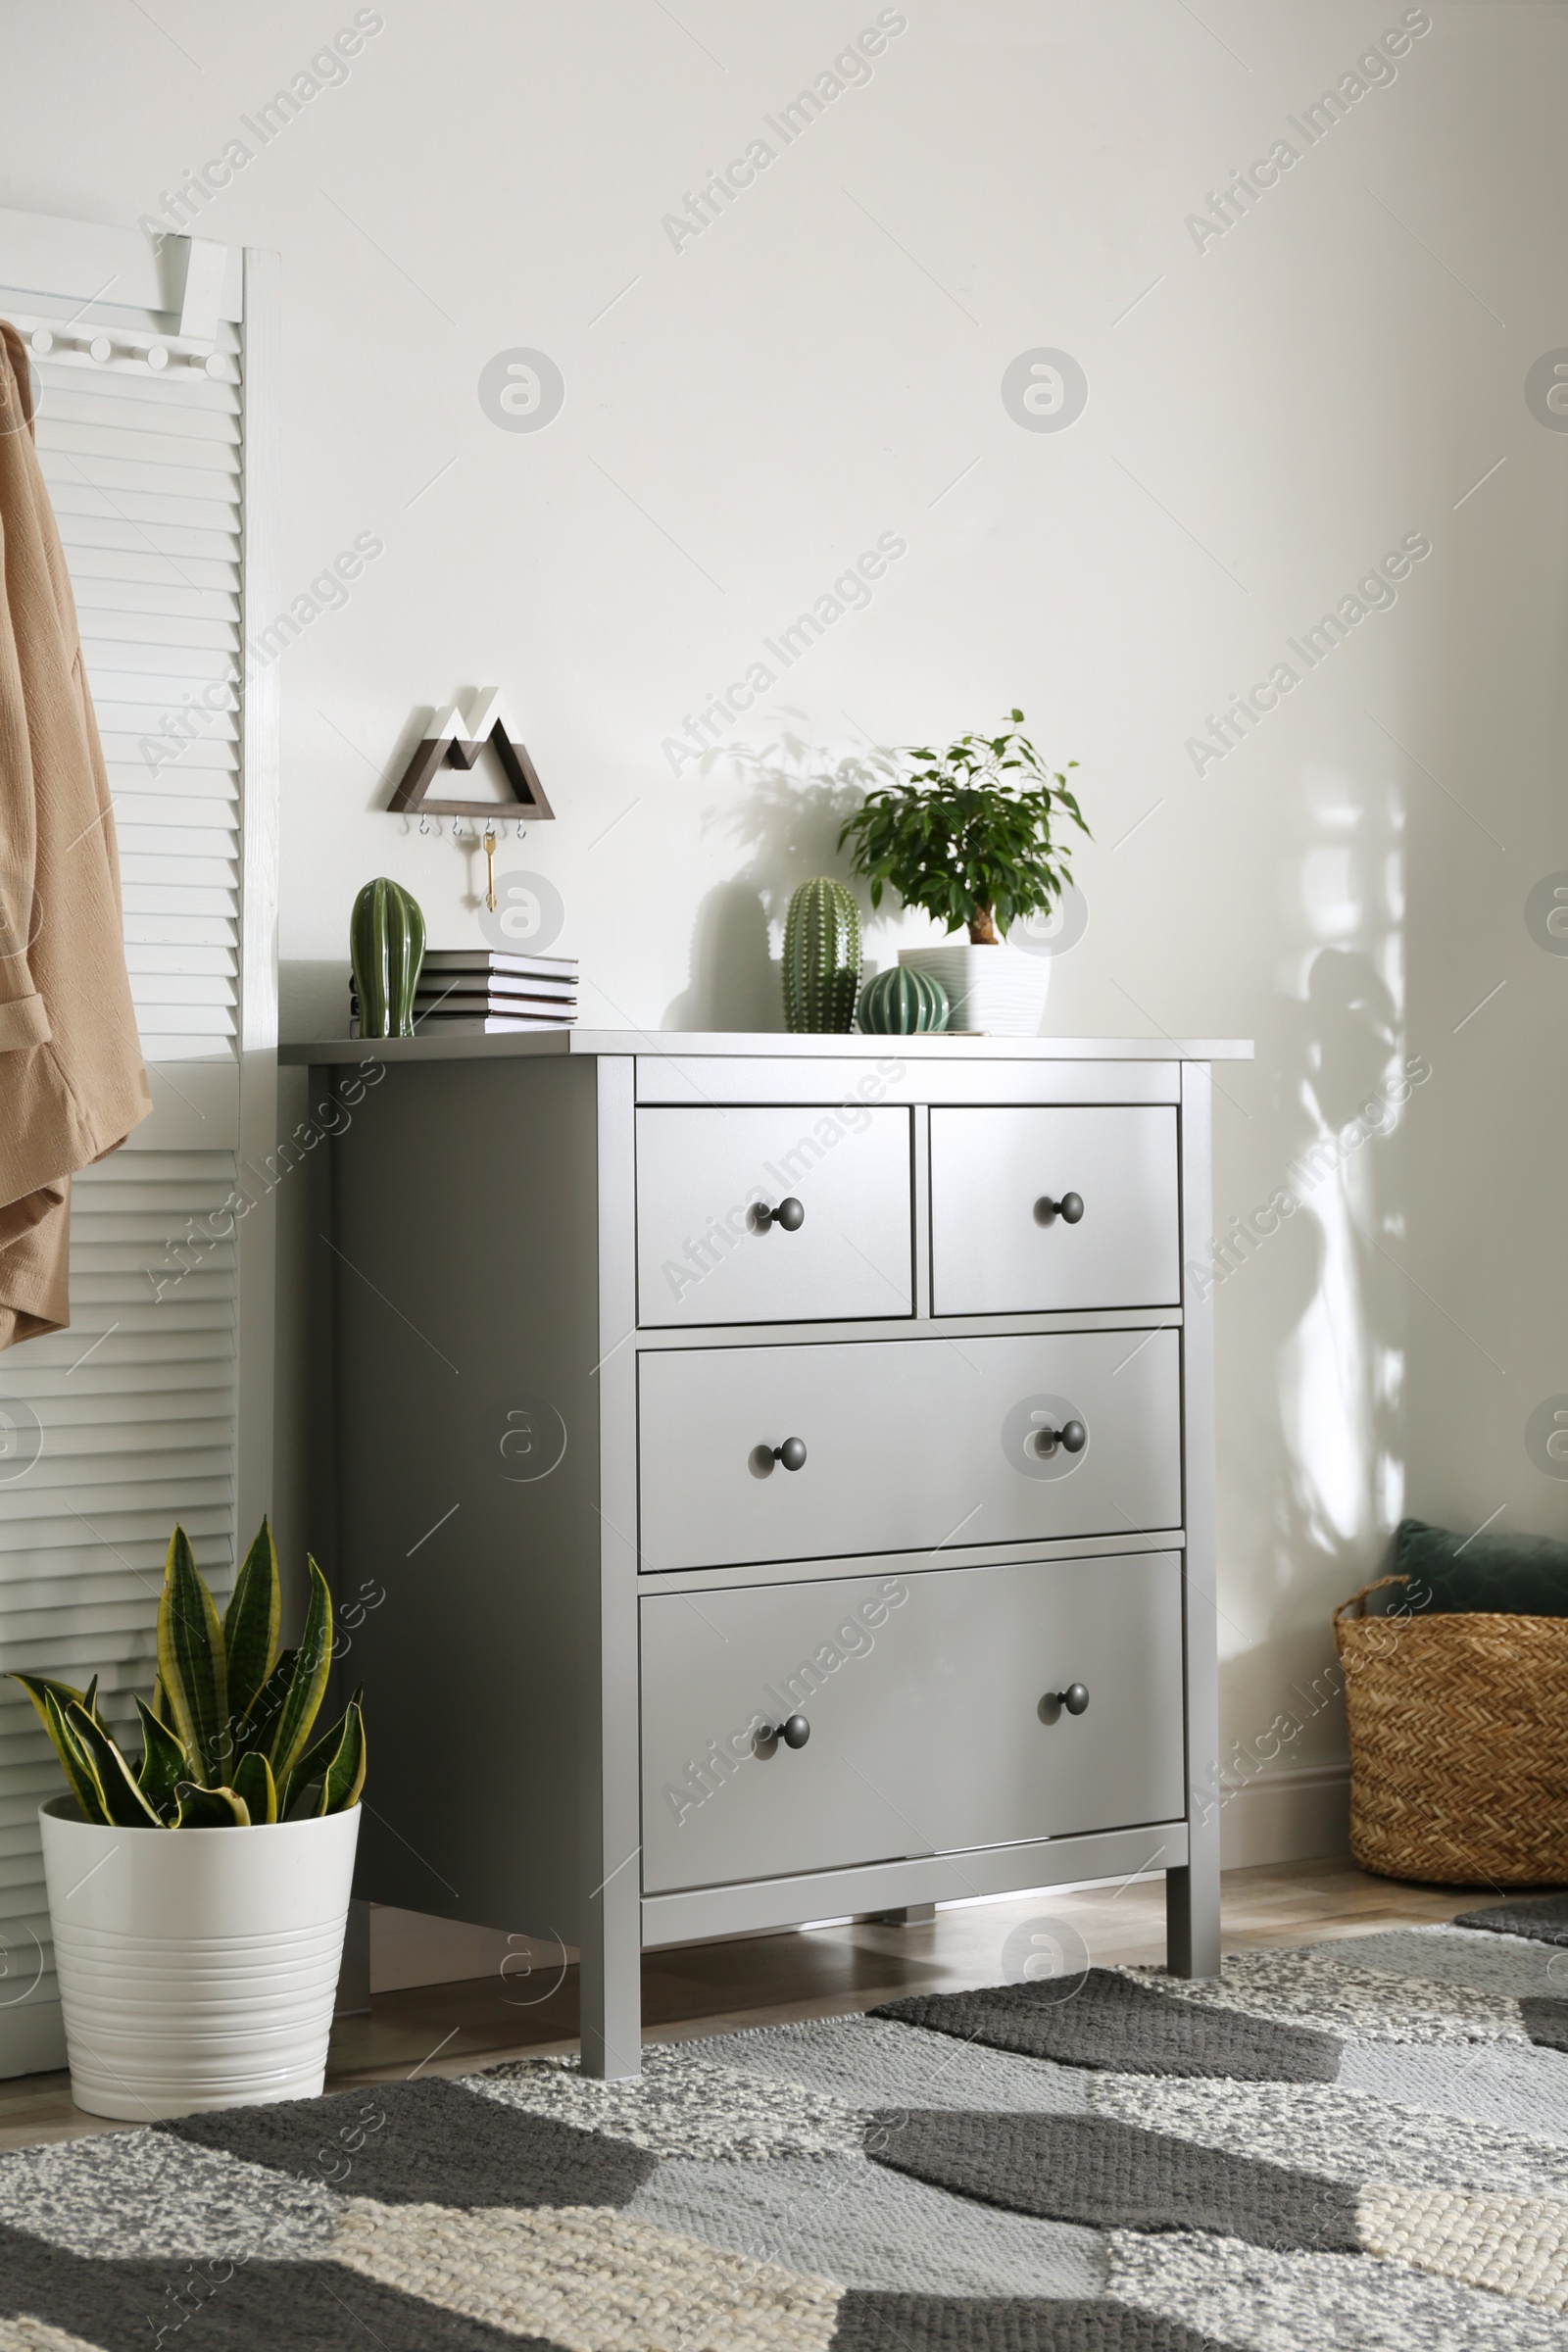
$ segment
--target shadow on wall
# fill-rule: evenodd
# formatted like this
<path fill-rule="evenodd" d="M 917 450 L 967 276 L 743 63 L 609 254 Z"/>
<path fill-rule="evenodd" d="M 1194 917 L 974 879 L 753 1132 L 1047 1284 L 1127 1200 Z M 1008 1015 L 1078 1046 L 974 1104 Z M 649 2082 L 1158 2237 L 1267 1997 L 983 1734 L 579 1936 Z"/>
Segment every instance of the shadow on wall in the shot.
<path fill-rule="evenodd" d="M 728 783 L 724 800 L 703 812 L 703 831 L 721 830 L 750 853 L 736 876 L 707 893 L 694 918 L 689 984 L 662 1016 L 665 1029 L 780 1031 L 782 1027 L 781 965 L 772 953 L 773 937 L 781 935 L 790 896 L 801 882 L 820 874 L 846 874 L 846 861 L 836 843 L 839 830 L 870 789 L 896 772 L 890 755 L 837 754 L 787 732 L 766 747 L 732 746 L 705 757 L 705 781 Z M 863 891 L 858 888 L 863 921 L 869 913 Z"/>
<path fill-rule="evenodd" d="M 331 961 L 285 960 L 279 963 L 279 1037 L 283 1043 L 310 1043 L 324 1039 L 345 1038 L 349 1035 L 350 965 L 347 956 Z"/>

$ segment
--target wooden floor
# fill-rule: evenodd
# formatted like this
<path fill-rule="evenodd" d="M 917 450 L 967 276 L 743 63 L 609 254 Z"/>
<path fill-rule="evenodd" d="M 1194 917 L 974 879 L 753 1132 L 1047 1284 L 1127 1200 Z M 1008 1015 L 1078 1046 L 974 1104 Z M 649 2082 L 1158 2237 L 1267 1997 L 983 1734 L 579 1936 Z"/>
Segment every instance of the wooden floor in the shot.
<path fill-rule="evenodd" d="M 947 1908 L 920 1925 L 845 1924 L 654 1952 L 643 1964 L 644 2015 L 649 2038 L 676 2039 L 747 2027 L 858 2012 L 904 1993 L 956 1989 L 1019 1978 L 1026 1958 L 1036 1955 L 1035 1974 L 1067 1973 L 1086 1963 L 1159 1962 L 1163 1957 L 1163 1883 L 1157 1880 Z M 512 2055 L 557 2053 L 576 2046 L 576 1972 L 544 1968 L 533 1978 L 496 1977 L 376 1995 L 370 2016 L 341 2019 L 333 2032 L 327 2088 L 423 2074 L 457 2075 Z M 1223 1889 L 1225 1949 L 1238 1950 L 1446 1920 L 1481 1899 L 1460 1889 L 1405 1886 L 1364 1875 L 1348 1860 L 1336 1859 L 1229 1872 Z M 85 2115 L 71 2100 L 68 2076 L 58 2073 L 0 2081 L 0 2147 L 13 2147 L 126 2128 Z"/>

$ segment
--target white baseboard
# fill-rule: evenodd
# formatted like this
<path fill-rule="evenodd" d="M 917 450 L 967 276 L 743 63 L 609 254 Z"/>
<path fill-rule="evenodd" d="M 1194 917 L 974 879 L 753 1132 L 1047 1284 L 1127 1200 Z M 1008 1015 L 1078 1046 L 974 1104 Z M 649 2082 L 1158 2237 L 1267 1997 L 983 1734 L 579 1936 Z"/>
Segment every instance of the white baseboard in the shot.
<path fill-rule="evenodd" d="M 1269 1772 L 1227 1788 L 1221 1798 L 1221 1867 L 1232 1869 L 1340 1855 L 1348 1852 L 1349 1769 L 1348 1764 L 1304 1767 Z"/>

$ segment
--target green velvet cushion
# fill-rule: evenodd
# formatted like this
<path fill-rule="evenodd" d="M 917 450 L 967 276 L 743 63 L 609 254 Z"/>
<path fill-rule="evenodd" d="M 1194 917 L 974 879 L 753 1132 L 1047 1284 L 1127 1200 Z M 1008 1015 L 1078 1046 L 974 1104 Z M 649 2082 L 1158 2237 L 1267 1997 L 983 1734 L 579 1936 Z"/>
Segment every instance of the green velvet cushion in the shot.
<path fill-rule="evenodd" d="M 1407 1598 L 1420 1613 L 1499 1612 L 1568 1617 L 1568 1543 L 1544 1537 L 1488 1531 L 1468 1537 L 1407 1518 L 1397 1530 L 1393 1570 L 1411 1576 Z M 1397 1608 L 1405 1596 L 1394 1587 L 1388 1604 Z"/>

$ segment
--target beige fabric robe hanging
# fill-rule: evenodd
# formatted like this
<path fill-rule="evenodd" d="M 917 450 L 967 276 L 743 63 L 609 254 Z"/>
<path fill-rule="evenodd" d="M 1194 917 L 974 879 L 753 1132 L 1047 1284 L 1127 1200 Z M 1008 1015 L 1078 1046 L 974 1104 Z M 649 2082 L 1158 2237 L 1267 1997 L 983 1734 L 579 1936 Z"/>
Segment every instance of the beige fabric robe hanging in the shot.
<path fill-rule="evenodd" d="M 61 543 L 34 448 L 29 365 L 19 334 L 0 319 L 0 1348 L 69 1323 L 68 1264 L 70 1174 L 114 1151 L 151 1108 L 126 972 L 114 824 L 103 758 L 82 662 L 74 605 Z"/>

